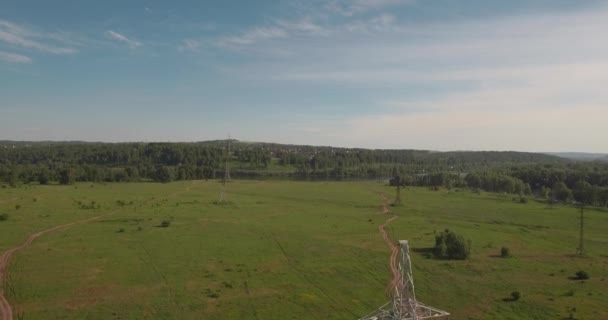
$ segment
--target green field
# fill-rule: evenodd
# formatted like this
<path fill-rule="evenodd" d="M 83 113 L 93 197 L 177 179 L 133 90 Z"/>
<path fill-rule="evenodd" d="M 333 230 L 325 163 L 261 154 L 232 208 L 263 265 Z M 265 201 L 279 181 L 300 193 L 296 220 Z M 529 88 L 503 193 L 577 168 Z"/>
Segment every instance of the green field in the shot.
<path fill-rule="evenodd" d="M 187 181 L 172 183 L 79 184 L 71 186 L 27 186 L 0 189 L 0 214 L 7 213 L 10 219 L 0 222 L 0 253 L 17 245 L 33 232 L 64 223 L 110 213 L 96 221 L 75 225 L 46 234 L 14 256 L 4 288 L 20 319 L 357 319 L 384 303 L 389 274 L 388 268 L 389 250 L 378 232 L 378 226 L 389 217 L 376 214 L 382 207 L 382 195 L 393 196 L 394 190 L 380 183 L 337 182 L 239 181 L 229 183 L 227 204 L 216 205 L 220 184 L 216 181 Z M 557 206 L 550 208 L 539 202 L 513 203 L 510 196 L 466 191 L 432 191 L 420 188 L 408 188 L 402 192 L 403 206 L 390 209 L 400 217 L 388 227 L 394 239 L 410 239 L 417 298 L 422 302 L 449 311 L 454 319 L 560 319 L 568 317 L 573 307 L 576 319 L 608 319 L 608 211 L 586 209 L 586 257 L 574 256 L 578 240 L 578 212 L 574 207 Z M 440 232 L 447 227 L 473 240 L 473 256 L 465 262 L 428 259 L 426 250 L 434 244 L 434 232 Z M 590 279 L 583 282 L 568 279 L 578 270 L 588 271 Z M 503 301 L 514 290 L 521 291 L 522 299 L 514 302 Z M 506 259 L 497 257 L 502 246 L 509 247 L 513 257 Z M 94 200 L 96 209 L 82 209 Z M 170 220 L 170 227 L 159 227 L 163 220 Z"/>

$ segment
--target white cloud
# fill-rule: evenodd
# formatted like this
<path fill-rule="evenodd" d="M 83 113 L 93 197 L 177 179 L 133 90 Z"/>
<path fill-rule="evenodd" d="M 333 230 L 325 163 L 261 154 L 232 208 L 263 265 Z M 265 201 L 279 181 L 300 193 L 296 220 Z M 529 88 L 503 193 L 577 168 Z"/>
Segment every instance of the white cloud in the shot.
<path fill-rule="evenodd" d="M 53 41 L 66 42 L 60 34 L 43 33 L 35 32 L 29 29 L 8 21 L 0 20 L 0 41 L 15 46 L 27 49 L 31 49 L 47 53 L 56 54 L 73 54 L 79 51 L 75 48 L 59 46 L 48 42 Z"/>
<path fill-rule="evenodd" d="M 134 48 L 135 48 L 139 47 L 143 45 L 141 42 L 129 38 L 124 35 L 111 30 L 107 30 L 106 34 L 110 39 L 126 43 L 129 47 Z"/>
<path fill-rule="evenodd" d="M 7 62 L 14 63 L 25 63 L 27 64 L 32 63 L 32 59 L 29 57 L 23 55 L 2 51 L 0 51 L 0 60 L 3 60 Z"/>
<path fill-rule="evenodd" d="M 352 16 L 374 10 L 377 10 L 392 6 L 414 3 L 410 0 L 331 0 L 323 7 L 330 12 L 336 13 L 345 16 Z"/>
<path fill-rule="evenodd" d="M 184 42 L 178 47 L 179 52 L 180 51 L 198 51 L 201 47 L 202 45 L 200 41 L 191 39 L 186 39 L 182 41 Z"/>
<path fill-rule="evenodd" d="M 323 26 L 325 31 L 322 37 L 284 37 L 271 43 L 251 44 L 252 59 L 232 70 L 225 68 L 228 76 L 283 85 L 288 80 L 300 86 L 348 88 L 364 99 L 357 102 L 357 109 L 373 116 L 344 113 L 343 118 L 327 125 L 315 126 L 313 139 L 339 145 L 378 147 L 410 147 L 448 150 L 459 149 L 512 149 L 536 151 L 567 150 L 608 152 L 602 137 L 608 136 L 608 127 L 603 123 L 608 116 L 608 45 L 603 36 L 608 27 L 608 7 L 596 7 L 591 10 L 563 13 L 530 14 L 490 20 L 471 20 L 447 23 L 415 24 L 399 23 L 396 18 L 386 14 L 369 19 L 347 20 L 343 25 Z M 420 87 L 427 89 L 427 93 L 418 91 Z M 349 98 L 337 97 L 343 103 Z M 275 53 L 287 51 L 289 55 Z"/>
<path fill-rule="evenodd" d="M 277 25 L 289 31 L 297 34 L 314 35 L 328 35 L 330 31 L 325 27 L 318 24 L 314 22 L 312 18 L 308 17 L 304 17 L 296 20 L 277 20 Z"/>
<path fill-rule="evenodd" d="M 217 43 L 218 45 L 222 46 L 243 45 L 247 45 L 256 43 L 261 41 L 282 38 L 287 36 L 287 32 L 283 28 L 275 27 L 255 27 L 240 34 L 236 36 L 229 36 L 221 38 Z"/>

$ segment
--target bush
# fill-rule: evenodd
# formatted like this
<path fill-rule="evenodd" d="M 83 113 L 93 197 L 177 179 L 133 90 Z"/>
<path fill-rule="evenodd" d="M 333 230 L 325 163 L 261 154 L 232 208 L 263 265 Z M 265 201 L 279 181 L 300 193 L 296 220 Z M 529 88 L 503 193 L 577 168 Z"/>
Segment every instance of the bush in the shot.
<path fill-rule="evenodd" d="M 501 254 L 499 255 L 503 258 L 507 258 L 510 257 L 510 252 L 509 248 L 503 246 L 501 249 Z"/>
<path fill-rule="evenodd" d="M 528 203 L 528 201 L 527 197 L 523 196 L 521 196 L 519 200 L 520 203 L 524 204 Z"/>
<path fill-rule="evenodd" d="M 163 220 L 160 225 L 161 227 L 165 228 L 170 226 L 171 222 L 168 220 Z"/>
<path fill-rule="evenodd" d="M 15 205 L 15 209 L 18 210 L 21 208 L 21 205 Z"/>
<path fill-rule="evenodd" d="M 9 218 L 8 214 L 4 213 L 5 214 L 0 214 L 0 221 L 4 221 L 8 220 L 8 216 Z"/>
<path fill-rule="evenodd" d="M 442 258 L 462 260 L 469 258 L 471 247 L 471 240 L 465 240 L 462 236 L 458 235 L 452 231 L 446 230 L 442 233 L 435 236 L 435 246 L 433 252 L 436 258 Z"/>
<path fill-rule="evenodd" d="M 576 279 L 581 280 L 585 280 L 589 279 L 589 276 L 587 272 L 581 270 L 581 271 L 576 272 Z"/>
<path fill-rule="evenodd" d="M 511 294 L 512 300 L 515 301 L 519 300 L 521 297 L 521 295 L 519 291 L 513 291 Z"/>

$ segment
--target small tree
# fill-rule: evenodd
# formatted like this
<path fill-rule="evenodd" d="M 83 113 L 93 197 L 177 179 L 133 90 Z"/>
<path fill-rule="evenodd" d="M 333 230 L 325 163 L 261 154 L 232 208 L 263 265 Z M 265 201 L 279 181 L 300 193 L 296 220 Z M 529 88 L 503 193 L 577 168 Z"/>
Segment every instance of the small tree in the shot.
<path fill-rule="evenodd" d="M 443 258 L 461 260 L 467 259 L 469 257 L 471 248 L 471 240 L 466 240 L 460 235 L 458 235 L 452 231 L 446 229 L 444 232 L 435 236 L 435 246 L 433 252 L 435 256 L 439 258 Z"/>
<path fill-rule="evenodd" d="M 572 199 L 572 192 L 563 182 L 559 182 L 555 184 L 554 185 L 552 189 L 552 198 L 553 198 L 559 201 L 566 202 Z"/>
<path fill-rule="evenodd" d="M 72 170 L 67 168 L 65 169 L 60 170 L 59 175 L 59 183 L 63 185 L 73 184 L 75 179 L 74 178 L 74 174 Z"/>
<path fill-rule="evenodd" d="M 0 214 L 0 221 L 4 221 L 8 220 L 8 216 L 9 218 L 8 214 L 4 213 L 5 214 Z"/>
<path fill-rule="evenodd" d="M 162 183 L 166 183 L 171 182 L 174 178 L 174 174 L 173 170 L 169 167 L 165 166 L 158 166 L 156 170 L 156 180 Z"/>
<path fill-rule="evenodd" d="M 509 248 L 503 246 L 501 249 L 501 256 L 502 258 L 506 258 L 510 257 L 510 252 Z"/>
<path fill-rule="evenodd" d="M 576 272 L 576 279 L 581 280 L 585 280 L 589 279 L 589 276 L 587 272 L 581 270 L 581 271 Z"/>
<path fill-rule="evenodd" d="M 519 300 L 521 297 L 521 295 L 519 291 L 513 291 L 511 294 L 512 300 L 515 301 Z"/>

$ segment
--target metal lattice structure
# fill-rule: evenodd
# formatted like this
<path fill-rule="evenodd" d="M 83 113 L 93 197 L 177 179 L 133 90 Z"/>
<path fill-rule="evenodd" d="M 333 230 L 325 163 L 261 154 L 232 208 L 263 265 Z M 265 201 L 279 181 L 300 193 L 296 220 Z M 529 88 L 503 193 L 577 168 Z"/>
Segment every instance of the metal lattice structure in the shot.
<path fill-rule="evenodd" d="M 393 288 L 391 288 L 392 294 L 392 300 L 387 303 L 371 314 L 358 320 L 409 320 L 432 319 L 447 319 L 450 313 L 422 304 L 416 300 L 413 277 L 409 252 L 409 245 L 407 240 L 399 240 L 400 251 L 398 262 L 399 278 L 394 283 Z"/>
<path fill-rule="evenodd" d="M 219 199 L 218 203 L 219 202 L 220 203 L 224 200 L 228 183 L 230 182 L 230 172 L 229 163 L 231 155 L 230 151 L 230 147 L 231 137 L 229 136 L 227 143 L 226 152 L 224 162 L 224 176 L 222 180 L 222 187 Z"/>
<path fill-rule="evenodd" d="M 584 241 L 584 206 L 581 205 L 580 210 L 579 231 L 579 244 L 577 248 L 577 254 L 581 256 L 585 254 Z"/>

